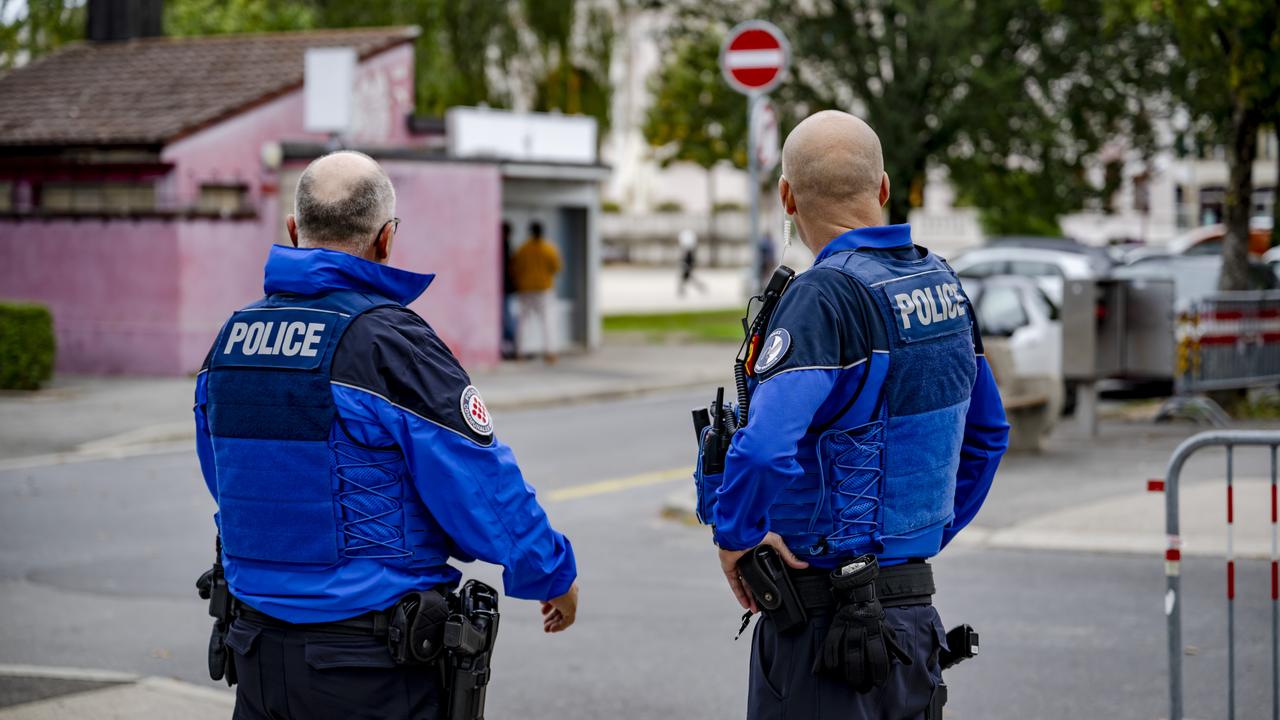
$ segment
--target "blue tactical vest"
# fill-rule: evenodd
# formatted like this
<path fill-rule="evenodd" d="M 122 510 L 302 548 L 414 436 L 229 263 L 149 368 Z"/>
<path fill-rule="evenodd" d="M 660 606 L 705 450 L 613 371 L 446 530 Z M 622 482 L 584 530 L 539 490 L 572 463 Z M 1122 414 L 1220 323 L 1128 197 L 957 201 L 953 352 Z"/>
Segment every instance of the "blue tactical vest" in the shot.
<path fill-rule="evenodd" d="M 384 563 L 422 567 L 442 566 L 448 558 L 443 549 L 422 545 L 434 526 L 421 503 L 415 500 L 404 457 L 397 447 L 373 448 L 360 445 L 348 437 L 337 414 L 329 380 L 333 356 L 346 329 L 362 312 L 399 303 L 368 293 L 344 290 L 316 296 L 274 294 L 233 314 L 221 331 L 209 357 L 207 411 L 218 487 L 219 525 L 225 555 L 246 560 L 325 566 L 356 558 L 375 558 Z"/>
<path fill-rule="evenodd" d="M 797 459 L 805 473 L 782 492 L 770 509 L 770 525 L 799 555 L 843 557 L 882 551 L 884 537 L 908 538 L 951 521 L 965 417 L 976 375 L 970 306 L 952 269 L 933 254 L 917 260 L 903 261 L 852 251 L 835 253 L 815 266 L 835 269 L 858 282 L 873 298 L 885 327 L 889 347 L 875 349 L 865 363 L 861 392 L 878 392 L 873 404 L 856 402 L 844 414 L 810 430 L 798 445 Z"/>

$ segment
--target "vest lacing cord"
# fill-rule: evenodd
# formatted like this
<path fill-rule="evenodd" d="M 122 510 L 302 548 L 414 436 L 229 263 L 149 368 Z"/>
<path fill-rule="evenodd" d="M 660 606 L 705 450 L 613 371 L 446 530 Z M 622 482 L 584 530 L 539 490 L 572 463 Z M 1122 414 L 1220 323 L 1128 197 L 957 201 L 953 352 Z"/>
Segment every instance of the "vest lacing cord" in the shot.
<path fill-rule="evenodd" d="M 331 445 L 336 458 L 334 471 L 343 485 L 336 498 L 341 507 L 359 516 L 356 520 L 342 520 L 341 529 L 346 542 L 342 551 L 343 557 L 382 559 L 408 557 L 412 552 L 398 545 L 403 538 L 401 530 L 381 519 L 401 511 L 402 506 L 398 499 L 382 491 L 400 485 L 400 479 L 385 467 L 401 460 L 398 455 L 379 460 L 367 458 L 353 453 L 348 449 L 366 449 L 352 443 L 336 440 Z M 354 470 L 370 470 L 388 480 L 375 484 L 363 484 L 351 476 Z M 373 528 L 385 529 L 387 535 L 381 539 L 370 534 Z M 370 507 L 371 504 L 385 507 Z M 354 489 L 344 489 L 351 485 Z"/>
<path fill-rule="evenodd" d="M 818 462 L 823 489 L 829 486 L 834 515 L 832 532 L 827 539 L 827 551 L 835 553 L 851 548 L 865 549 L 865 541 L 873 537 L 877 524 L 876 517 L 880 502 L 877 489 L 884 471 L 876 462 L 883 442 L 869 438 L 856 439 L 844 436 L 852 445 L 833 459 L 831 463 L 833 469 L 842 479 L 830 484 L 828 477 L 826 463 Z M 820 502 L 811 521 L 810 531 L 814 530 L 823 507 Z"/>

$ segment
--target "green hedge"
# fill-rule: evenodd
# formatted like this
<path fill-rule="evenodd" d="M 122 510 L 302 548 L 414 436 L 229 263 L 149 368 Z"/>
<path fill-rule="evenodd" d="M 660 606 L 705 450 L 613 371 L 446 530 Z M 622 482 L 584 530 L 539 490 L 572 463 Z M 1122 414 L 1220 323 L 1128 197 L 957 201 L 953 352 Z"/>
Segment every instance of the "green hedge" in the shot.
<path fill-rule="evenodd" d="M 38 389 L 42 383 L 52 377 L 56 349 L 51 315 L 47 307 L 31 304 L 0 302 L 0 389 Z"/>

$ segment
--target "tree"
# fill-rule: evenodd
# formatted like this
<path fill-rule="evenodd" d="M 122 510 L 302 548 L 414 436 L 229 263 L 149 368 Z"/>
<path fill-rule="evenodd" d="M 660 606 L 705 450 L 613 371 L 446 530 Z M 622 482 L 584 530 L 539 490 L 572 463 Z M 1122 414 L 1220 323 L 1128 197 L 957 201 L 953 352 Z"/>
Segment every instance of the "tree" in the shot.
<path fill-rule="evenodd" d="M 1193 111 L 1208 121 L 1227 146 L 1229 176 L 1224 209 L 1226 232 L 1223 248 L 1223 264 L 1219 285 L 1222 290 L 1240 290 L 1248 288 L 1248 237 L 1253 188 L 1252 170 L 1257 154 L 1257 140 L 1263 125 L 1280 117 L 1280 5 L 1273 0 L 1164 0 L 1158 3 L 1138 1 L 1138 12 L 1169 24 L 1189 73 L 1188 92 L 1183 99 Z"/>
<path fill-rule="evenodd" d="M 1109 26 L 1100 0 L 823 0 L 802 4 L 773 0 L 739 3 L 724 0 L 688 0 L 683 15 L 728 23 L 756 15 L 776 22 L 792 43 L 793 66 L 790 78 L 776 93 L 791 122 L 821 108 L 841 108 L 863 117 L 879 132 L 886 151 L 886 169 L 895 185 L 888 208 L 891 221 L 905 221 L 931 163 L 948 167 L 962 198 L 982 208 L 985 225 L 990 232 L 1056 232 L 1057 216 L 1078 207 L 1098 194 L 1088 181 L 1087 165 L 1103 143 L 1119 134 L 1129 138 L 1137 148 L 1150 147 L 1151 125 L 1145 98 L 1162 77 L 1165 53 L 1158 34 L 1148 25 Z"/>
<path fill-rule="evenodd" d="M 714 256 L 718 250 L 715 232 L 714 167 L 727 160 L 740 169 L 747 165 L 746 147 L 747 137 L 746 98 L 728 87 L 721 74 L 718 57 L 723 36 L 705 28 L 699 31 L 673 35 L 666 52 L 668 59 L 649 83 L 653 98 L 642 129 L 645 139 L 656 151 L 659 161 L 664 167 L 676 162 L 690 162 L 702 167 L 706 173 L 708 199 L 710 210 L 708 239 Z"/>
<path fill-rule="evenodd" d="M 84 1 L 59 0 L 0 0 L 0 71 L 11 69 L 58 48 L 65 43 L 84 38 L 86 18 Z"/>

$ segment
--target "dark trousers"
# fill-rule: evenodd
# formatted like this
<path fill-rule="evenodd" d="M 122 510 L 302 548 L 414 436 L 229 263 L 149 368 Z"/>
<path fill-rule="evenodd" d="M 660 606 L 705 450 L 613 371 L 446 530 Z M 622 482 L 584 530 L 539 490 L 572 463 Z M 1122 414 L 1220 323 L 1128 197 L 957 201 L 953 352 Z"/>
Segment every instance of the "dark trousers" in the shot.
<path fill-rule="evenodd" d="M 443 720 L 445 712 L 439 672 L 435 667 L 399 666 L 394 663 L 383 639 L 269 627 L 237 619 L 228 631 L 227 644 L 233 654 L 237 675 L 235 720 L 353 720 L 359 718 L 386 720 Z"/>
<path fill-rule="evenodd" d="M 913 659 L 913 665 L 906 666 L 895 661 L 886 685 L 863 695 L 837 680 L 813 675 L 812 669 L 831 621 L 831 613 L 812 614 L 806 627 L 780 635 L 768 617 L 761 617 L 754 629 L 747 720 L 923 720 L 935 687 L 942 681 L 938 660 L 939 650 L 945 645 L 945 633 L 939 615 L 932 606 L 911 606 L 886 609 L 886 621 L 894 630 L 899 643 Z"/>

